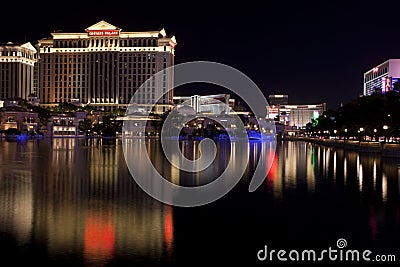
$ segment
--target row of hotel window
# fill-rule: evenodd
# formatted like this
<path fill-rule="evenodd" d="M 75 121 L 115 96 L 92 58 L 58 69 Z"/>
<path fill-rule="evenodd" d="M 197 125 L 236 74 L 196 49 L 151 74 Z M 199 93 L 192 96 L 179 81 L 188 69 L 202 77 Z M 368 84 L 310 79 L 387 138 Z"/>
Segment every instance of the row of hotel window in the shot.
<path fill-rule="evenodd" d="M 75 135 L 76 135 L 76 132 L 74 131 L 53 131 L 53 135 L 61 135 L 65 136 L 70 135 L 68 136 Z"/>
<path fill-rule="evenodd" d="M 24 51 L 7 50 L 2 50 L 4 51 L 0 51 L 0 56 L 7 56 L 18 57 L 22 57 L 30 59 L 36 59 L 36 54 L 32 53 L 22 52 Z"/>
<path fill-rule="evenodd" d="M 383 67 L 385 68 L 379 68 L 378 71 L 374 72 L 372 72 L 372 74 L 366 76 L 365 81 L 366 82 L 367 82 L 376 78 L 383 75 L 384 74 L 388 73 L 388 67 Z"/>
<path fill-rule="evenodd" d="M 56 88 L 85 88 L 87 83 L 86 84 L 83 80 L 82 82 L 56 82 L 55 85 Z M 142 80 L 137 81 L 133 79 L 126 79 L 128 80 L 120 81 L 119 84 L 119 88 L 137 88 L 141 86 L 144 82 L 140 81 Z M 47 83 L 43 83 L 43 87 L 47 88 L 51 88 L 51 86 L 50 82 L 48 82 L 46 87 L 45 84 Z M 156 86 L 153 82 L 151 86 Z M 164 88 L 165 86 L 165 82 L 163 82 Z M 115 86 L 116 88 L 116 83 Z"/>
<path fill-rule="evenodd" d="M 47 70 L 47 75 L 51 75 L 50 70 L 53 69 L 55 74 L 63 74 L 61 73 L 68 74 L 85 74 L 85 70 L 87 70 L 89 66 L 78 67 L 76 64 L 71 65 L 63 64 L 58 64 L 52 67 L 49 63 L 47 66 L 43 64 L 42 68 L 43 70 Z M 153 70 L 155 71 L 156 66 L 156 62 L 150 63 L 139 63 L 133 62 L 135 63 L 122 63 L 115 65 L 109 66 L 109 68 L 114 69 L 115 69 L 118 65 L 120 70 L 131 70 L 135 72 L 141 73 L 141 69 L 145 73 L 150 71 L 148 70 Z M 98 69 L 102 67 L 102 66 L 95 68 Z M 108 67 L 104 67 L 105 69 Z"/>
<path fill-rule="evenodd" d="M 72 94 L 70 93 L 75 94 L 85 95 L 87 91 L 87 89 L 92 93 L 97 92 L 97 94 L 116 94 L 117 91 L 121 95 L 128 93 L 137 91 L 138 87 L 122 87 L 122 86 L 118 88 L 114 87 L 112 88 L 108 88 L 108 90 L 99 90 L 102 89 L 98 87 L 90 89 L 89 88 L 78 87 L 74 87 L 70 86 L 72 87 L 59 87 L 55 89 L 50 90 L 49 88 L 46 88 L 49 93 L 52 91 L 57 98 L 58 94 L 61 98 L 63 96 L 61 95 Z M 148 87 L 141 87 L 144 88 L 140 91 L 144 94 L 145 93 L 155 93 L 155 88 L 154 86 L 150 86 Z"/>
<path fill-rule="evenodd" d="M 86 55 L 57 55 L 54 59 L 54 63 L 83 63 L 87 64 L 101 61 L 102 62 L 108 63 L 108 60 L 105 60 L 105 58 L 109 59 L 113 57 L 113 55 L 109 55 L 99 54 L 90 55 L 84 54 Z M 152 61 L 152 62 L 156 60 L 156 53 L 134 53 L 132 54 L 114 54 L 114 63 L 121 62 L 142 62 Z M 50 56 L 45 56 L 41 58 L 41 63 L 49 63 L 53 62 L 52 57 Z M 164 52 L 164 58 L 168 57 Z"/>
<path fill-rule="evenodd" d="M 119 79 L 115 79 L 113 80 L 106 77 L 104 80 L 106 83 L 114 81 L 115 82 L 119 82 L 120 85 L 126 84 L 127 82 L 131 82 L 133 81 L 134 83 L 141 84 L 145 82 L 149 77 L 144 75 L 138 76 L 140 75 L 125 75 Z M 56 85 L 61 86 L 63 86 L 63 82 L 65 87 L 67 87 L 67 82 L 69 87 L 71 86 L 71 82 L 74 83 L 78 83 L 79 86 L 82 83 L 83 88 L 85 86 L 85 82 L 87 82 L 87 80 L 85 76 L 76 76 L 68 77 L 64 76 L 66 77 L 61 77 L 59 81 L 57 78 L 53 81 Z M 44 87 L 47 83 L 50 88 L 51 80 L 51 76 L 44 76 L 42 83 Z M 93 79 L 92 82 L 100 81 L 102 84 L 103 80 L 101 78 L 102 75 L 98 75 L 98 79 Z M 154 86 L 156 80 L 152 79 L 147 82 L 150 83 Z"/>
<path fill-rule="evenodd" d="M 156 70 L 155 66 L 151 67 L 140 68 L 136 67 L 136 68 L 121 67 L 119 73 L 114 67 L 114 75 L 124 76 L 125 75 L 140 75 L 145 74 L 143 75 L 155 74 Z M 55 68 L 54 73 L 56 81 L 59 74 L 62 78 L 63 73 L 65 75 L 71 75 L 72 77 L 77 76 L 83 76 L 89 73 L 87 69 L 71 69 L 73 68 L 68 69 L 64 68 L 65 69 L 56 69 Z M 52 74 L 50 69 L 47 69 L 46 73 L 42 73 L 42 75 L 50 77 Z M 97 68 L 97 71 L 92 71 L 91 73 L 93 74 L 101 72 Z M 112 74 L 113 73 L 107 72 L 108 74 Z M 66 77 L 68 76 L 63 76 Z"/>
<path fill-rule="evenodd" d="M 99 47 L 153 47 L 158 46 L 158 38 L 131 38 L 127 39 L 111 38 L 94 37 L 87 40 L 55 40 L 53 48 L 76 48 Z"/>
<path fill-rule="evenodd" d="M 25 123 L 36 123 L 39 121 L 35 118 L 27 117 L 23 117 L 22 122 Z M 15 123 L 17 122 L 17 118 L 14 116 L 8 116 L 6 120 L 5 121 L 5 122 L 10 123 Z"/>
<path fill-rule="evenodd" d="M 92 98 L 91 104 L 92 103 L 109 103 L 111 104 L 116 103 L 114 99 L 106 97 L 101 99 L 97 98 L 98 99 Z M 151 103 L 152 103 L 156 102 L 154 101 L 155 95 L 151 95 L 153 96 L 151 98 L 150 95 L 147 95 L 147 99 L 145 95 L 140 96 L 139 94 L 136 100 L 139 101 L 143 101 Z M 122 104 L 126 104 L 130 102 L 132 98 L 132 94 L 129 94 L 119 97 L 118 103 Z M 55 103 L 63 102 L 66 99 L 79 99 L 79 97 L 77 96 L 71 95 L 67 95 L 63 98 L 64 97 L 59 98 L 55 97 L 54 100 Z M 84 103 L 88 103 L 86 97 L 85 97 L 80 98 L 82 99 Z M 50 95 L 49 98 L 50 100 Z"/>
<path fill-rule="evenodd" d="M 129 52 L 130 53 L 135 52 L 156 51 L 156 47 L 142 48 L 115 48 L 115 49 L 108 47 L 95 48 L 91 47 L 93 48 L 84 48 L 72 49 L 60 48 L 60 51 L 57 47 L 55 50 L 56 53 L 61 52 L 65 52 L 76 53 L 72 55 L 77 55 L 81 53 L 88 52 L 101 52 L 101 53 L 105 52 L 109 53 L 111 52 L 115 52 L 115 51 L 119 53 Z M 52 52 L 51 47 L 43 47 L 40 51 L 40 53 L 48 53 Z M 167 52 L 167 46 L 163 45 L 163 51 Z"/>
<path fill-rule="evenodd" d="M 121 74 L 116 77 L 112 79 L 113 77 L 108 75 L 104 75 L 105 79 L 104 79 L 106 82 L 111 80 L 123 82 L 123 81 L 130 80 L 142 81 L 143 82 L 150 78 L 151 74 L 155 74 L 155 70 L 150 70 L 150 68 L 146 74 L 146 70 L 143 70 L 143 74 L 140 70 L 137 74 L 136 72 L 131 73 L 127 73 Z M 65 74 L 67 75 L 43 75 L 43 82 L 50 82 L 52 77 L 54 77 L 54 82 L 69 82 L 82 81 L 82 82 L 86 81 L 88 77 L 84 74 L 72 75 Z M 102 80 L 103 75 L 101 74 L 96 74 L 94 79 L 90 79 L 94 81 L 97 80 Z M 154 84 L 155 83 L 155 79 L 151 79 L 150 81 Z M 163 75 L 164 79 L 166 79 L 166 75 Z"/>
<path fill-rule="evenodd" d="M 59 87 L 59 88 L 51 90 L 47 90 L 50 94 L 50 91 L 54 93 L 55 97 L 60 97 L 64 96 L 68 94 L 79 95 L 77 94 L 84 96 L 87 92 L 86 88 L 78 87 L 68 87 L 70 88 L 63 87 Z M 91 91 L 92 93 L 96 91 L 100 93 L 101 94 L 116 94 L 116 92 L 119 92 L 119 95 L 121 95 L 129 93 L 133 93 L 139 88 L 137 87 L 124 87 L 120 86 L 118 91 L 116 87 L 108 90 L 99 90 L 101 88 L 96 88 L 97 90 L 93 89 Z M 153 86 L 149 86 L 141 90 L 141 92 L 144 96 L 145 93 L 150 94 L 150 93 L 154 94 L 155 92 L 155 87 Z M 48 89 L 50 88 L 45 88 Z"/>

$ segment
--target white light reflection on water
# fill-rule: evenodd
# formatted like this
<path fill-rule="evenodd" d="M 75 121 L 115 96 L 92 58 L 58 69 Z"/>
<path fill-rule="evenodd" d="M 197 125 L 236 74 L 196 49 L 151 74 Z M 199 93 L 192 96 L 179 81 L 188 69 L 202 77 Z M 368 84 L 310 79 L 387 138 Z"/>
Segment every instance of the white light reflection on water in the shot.
<path fill-rule="evenodd" d="M 375 192 L 376 189 L 376 185 L 377 175 L 377 171 L 376 160 L 374 160 L 373 165 L 373 188 Z"/>
<path fill-rule="evenodd" d="M 32 176 L 31 171 L 23 170 L 24 166 L 17 166 L 13 165 L 9 171 L 2 168 L 0 172 L 0 232 L 5 232 L 12 231 L 15 235 L 17 244 L 22 245 L 27 244 L 30 240 L 33 224 L 33 213 L 34 215 L 33 206 L 34 206 L 33 199 Z"/>
<path fill-rule="evenodd" d="M 358 179 L 359 191 L 362 192 L 363 186 L 363 178 L 364 180 L 363 173 L 363 167 L 361 163 L 360 164 L 358 167 L 359 171 L 358 172 Z"/>
<path fill-rule="evenodd" d="M 305 159 L 304 165 L 306 170 L 306 176 L 307 188 L 308 192 L 315 192 L 316 188 L 315 176 L 314 169 L 314 159 L 315 161 L 314 154 L 314 150 L 308 145 L 305 150 L 306 156 L 304 157 Z"/>
<path fill-rule="evenodd" d="M 272 163 L 270 171 L 267 178 L 272 187 L 272 191 L 275 199 L 283 199 L 285 191 L 296 190 L 304 187 L 309 192 L 315 192 L 316 188 L 316 181 L 315 169 L 318 165 L 317 160 L 318 159 L 316 150 L 309 144 L 292 142 L 288 142 L 277 146 L 275 155 L 269 155 L 268 157 Z"/>
<path fill-rule="evenodd" d="M 398 193 L 400 196 L 400 164 L 397 164 L 397 179 Z M 398 215 L 400 216 L 400 214 Z M 400 217 L 398 218 L 400 219 Z"/>
<path fill-rule="evenodd" d="M 382 201 L 385 202 L 387 201 L 388 185 L 388 180 L 387 176 L 385 172 L 383 172 L 382 175 L 382 189 L 381 187 L 382 193 Z"/>
<path fill-rule="evenodd" d="M 329 173 L 330 159 L 330 154 L 331 148 L 329 147 L 327 147 L 325 151 L 324 162 L 324 175 L 325 177 L 329 177 Z"/>
<path fill-rule="evenodd" d="M 357 171 L 357 175 L 356 173 L 358 179 L 359 176 L 360 168 L 359 169 L 360 163 L 360 157 L 357 153 L 356 165 Z"/>
<path fill-rule="evenodd" d="M 297 175 L 296 175 L 298 163 L 297 161 L 298 159 L 294 149 L 295 149 L 296 143 L 288 143 L 287 146 L 284 151 L 285 157 L 283 164 L 284 162 L 284 169 L 283 171 L 285 175 L 284 177 L 285 189 L 291 189 L 296 188 L 297 180 Z"/>
<path fill-rule="evenodd" d="M 105 266 L 117 256 L 121 258 L 150 259 L 161 259 L 164 252 L 172 253 L 174 240 L 172 210 L 149 197 L 138 188 L 130 176 L 123 157 L 121 146 L 92 140 L 66 139 L 45 140 L 34 146 L 33 156 L 28 159 L 18 149 L 24 150 L 28 147 L 17 143 L 0 142 L 1 149 L 0 158 L 1 162 L 6 164 L 0 166 L 0 231 L 9 233 L 21 246 L 29 242 L 37 242 L 46 247 L 48 257 L 55 261 L 69 261 L 73 258 L 84 260 L 86 266 Z M 25 163 L 17 166 L 11 163 L 15 158 Z M 156 152 L 150 144 L 151 155 Z M 139 154 L 136 160 L 141 160 Z M 91 144 L 82 143 L 86 141 Z"/>
<path fill-rule="evenodd" d="M 0 168 L 0 233 L 8 233 L 13 235 L 17 244 L 23 246 L 30 242 L 31 235 L 33 230 L 34 214 L 34 204 L 33 177 L 37 170 L 32 169 L 37 160 L 36 154 L 33 146 L 29 144 L 21 146 L 16 143 L 8 142 L 0 142 L 1 147 L 0 160 L 1 163 Z"/>
<path fill-rule="evenodd" d="M 336 181 L 336 176 L 337 160 L 337 153 L 335 149 L 333 156 L 333 180 Z"/>
<path fill-rule="evenodd" d="M 348 184 L 347 183 L 347 158 L 348 157 L 344 156 L 343 170 L 344 176 L 344 185 Z"/>

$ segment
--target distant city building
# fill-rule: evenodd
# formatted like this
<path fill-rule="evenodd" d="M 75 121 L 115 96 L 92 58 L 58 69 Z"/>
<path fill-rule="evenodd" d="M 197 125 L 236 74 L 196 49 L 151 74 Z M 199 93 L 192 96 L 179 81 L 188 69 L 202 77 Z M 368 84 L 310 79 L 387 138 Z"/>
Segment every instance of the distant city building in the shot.
<path fill-rule="evenodd" d="M 307 123 L 311 122 L 311 118 L 318 118 L 326 109 L 326 102 L 321 104 L 311 105 L 291 105 L 269 106 L 267 109 L 267 117 L 270 119 L 275 119 L 275 121 L 280 123 L 283 125 L 299 129 L 303 129 L 306 127 Z"/>
<path fill-rule="evenodd" d="M 30 132 L 34 132 L 38 130 L 38 125 L 39 117 L 38 113 L 26 109 L 18 105 L 18 101 L 7 100 L 3 102 L 3 107 L 0 108 L 0 130 L 7 130 L 11 128 L 17 129 L 18 131 L 25 132 L 23 131 Z"/>
<path fill-rule="evenodd" d="M 86 111 L 75 111 L 77 112 L 60 113 L 52 115 L 48 124 L 48 128 L 47 135 L 54 137 L 73 137 L 84 136 L 85 134 L 81 129 L 80 131 L 79 126 L 83 125 L 84 121 L 86 117 Z"/>
<path fill-rule="evenodd" d="M 229 113 L 229 110 L 234 108 L 235 104 L 235 100 L 230 98 L 230 94 L 216 94 L 214 95 L 204 95 L 182 96 L 174 96 L 173 98 L 175 106 L 183 105 L 187 105 L 193 108 L 196 113 L 200 113 L 213 115 Z"/>
<path fill-rule="evenodd" d="M 288 100 L 288 95 L 269 95 L 268 98 L 268 104 L 270 105 L 274 105 L 276 106 L 281 105 L 285 105 L 289 103 Z"/>
<path fill-rule="evenodd" d="M 102 123 L 103 119 L 103 117 L 107 112 L 97 110 L 95 111 L 91 111 L 86 114 L 86 119 L 90 120 L 92 124 L 101 123 Z"/>
<path fill-rule="evenodd" d="M 28 103 L 32 105 L 37 106 L 39 105 L 39 102 L 37 97 L 36 94 L 32 93 L 30 94 L 29 94 L 27 99 L 26 99 Z"/>
<path fill-rule="evenodd" d="M 364 74 L 364 80 L 363 95 L 366 96 L 370 95 L 375 92 L 384 93 L 390 91 L 394 89 L 394 83 L 398 81 L 400 77 L 400 59 L 390 59 L 367 71 Z"/>
<path fill-rule="evenodd" d="M 50 37 L 39 40 L 37 46 L 40 55 L 38 68 L 39 86 L 39 96 L 40 105 L 47 106 L 54 106 L 61 102 L 78 102 L 84 105 L 88 104 L 106 110 L 112 110 L 118 107 L 127 107 L 136 91 L 146 80 L 156 73 L 174 65 L 174 53 L 177 42 L 174 36 L 168 37 L 164 29 L 154 31 L 136 32 L 124 32 L 119 28 L 103 20 L 85 29 L 84 33 L 75 33 L 53 32 Z M 163 112 L 172 107 L 173 90 L 166 94 L 158 101 L 155 95 L 165 93 L 168 89 L 173 88 L 173 70 L 164 73 L 160 79 L 156 79 L 154 83 L 148 85 L 143 92 L 134 100 L 138 103 L 143 104 L 149 109 L 156 101 L 158 108 L 155 112 Z"/>
<path fill-rule="evenodd" d="M 29 42 L 21 44 L 16 44 L 9 42 L 6 44 L 0 44 L 0 99 L 6 99 L 16 97 L 27 99 L 30 94 L 34 93 L 35 64 L 37 60 L 36 49 Z"/>

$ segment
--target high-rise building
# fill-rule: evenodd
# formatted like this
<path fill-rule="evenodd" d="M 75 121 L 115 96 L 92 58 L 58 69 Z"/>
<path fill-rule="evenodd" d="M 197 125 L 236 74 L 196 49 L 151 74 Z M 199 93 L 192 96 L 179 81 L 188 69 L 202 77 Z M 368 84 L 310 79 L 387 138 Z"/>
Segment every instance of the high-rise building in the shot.
<path fill-rule="evenodd" d="M 394 83 L 400 79 L 400 59 L 390 59 L 367 71 L 364 74 L 364 80 L 363 95 L 366 96 L 370 95 L 375 92 L 382 93 L 393 90 L 394 88 Z"/>
<path fill-rule="evenodd" d="M 18 97 L 19 98 L 28 99 L 28 95 L 35 93 L 34 87 L 35 65 L 37 59 L 36 50 L 30 42 L 19 44 L 9 42 L 6 44 L 0 44 L 0 99 L 5 99 Z"/>
<path fill-rule="evenodd" d="M 326 103 L 316 104 L 304 104 L 298 105 L 288 104 L 283 101 L 279 103 L 273 101 L 267 108 L 267 118 L 272 119 L 286 126 L 289 126 L 298 129 L 304 129 L 308 123 L 322 115 L 325 110 L 326 112 Z"/>
<path fill-rule="evenodd" d="M 280 105 L 279 110 L 279 122 L 285 125 L 299 129 L 305 129 L 306 125 L 313 119 L 316 119 L 323 114 L 324 111 L 326 111 L 326 103 L 320 103 L 322 104 L 300 105 Z"/>
<path fill-rule="evenodd" d="M 107 110 L 111 110 L 117 107 L 126 107 L 138 88 L 149 78 L 156 73 L 174 65 L 174 51 L 177 43 L 174 36 L 167 36 L 164 29 L 155 31 L 137 32 L 127 32 L 103 20 L 85 29 L 83 33 L 75 33 L 53 32 L 50 37 L 39 40 L 37 46 L 40 55 L 38 68 L 39 86 L 39 101 L 42 106 L 52 106 L 62 102 L 79 102 L 85 105 L 89 104 Z M 173 85 L 173 69 L 169 69 L 158 79 L 154 79 L 141 93 L 136 95 L 136 103 L 145 104 L 149 109 L 156 102 L 158 108 L 157 112 L 163 112 L 173 106 L 173 90 L 165 94 Z M 164 95 L 160 100 L 155 99 L 159 93 Z"/>

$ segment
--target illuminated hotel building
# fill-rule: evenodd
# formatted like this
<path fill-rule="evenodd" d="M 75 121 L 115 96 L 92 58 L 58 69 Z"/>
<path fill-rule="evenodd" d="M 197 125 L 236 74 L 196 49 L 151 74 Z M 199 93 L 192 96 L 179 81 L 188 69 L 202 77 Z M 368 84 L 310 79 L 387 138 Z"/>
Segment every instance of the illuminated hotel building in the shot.
<path fill-rule="evenodd" d="M 137 96 L 136 103 L 152 106 L 156 102 L 155 95 L 162 93 L 162 98 L 157 102 L 160 113 L 166 110 L 172 105 L 173 91 L 163 95 L 169 88 L 173 88 L 173 70 L 169 71 L 163 70 L 174 65 L 174 49 L 177 43 L 174 36 L 167 36 L 165 30 L 138 32 L 125 32 L 103 20 L 89 27 L 82 33 L 52 32 L 51 37 L 38 40 L 37 47 L 40 56 L 39 65 L 39 96 L 40 104 L 44 106 L 56 105 L 61 102 L 79 102 L 84 105 L 88 104 L 107 110 L 111 110 L 118 107 L 126 107 L 136 91 L 146 80 L 159 71 L 164 71 L 162 77 L 149 84 L 141 94 Z"/>
<path fill-rule="evenodd" d="M 36 49 L 29 42 L 22 44 L 16 44 L 9 42 L 6 44 L 0 45 L 0 99 L 5 99 L 17 97 L 27 99 L 30 94 L 34 92 L 34 67 L 36 60 Z"/>
<path fill-rule="evenodd" d="M 375 92 L 384 93 L 393 90 L 393 84 L 399 80 L 400 76 L 400 59 L 389 59 L 370 70 L 364 73 L 364 80 L 363 95 L 366 96 L 370 95 Z"/>
<path fill-rule="evenodd" d="M 267 115 L 269 119 L 274 119 L 278 118 L 279 122 L 287 126 L 294 127 L 298 129 L 304 129 L 307 123 L 311 122 L 311 119 L 314 118 L 315 119 L 322 115 L 326 108 L 326 102 L 321 104 L 309 105 L 282 105 L 276 106 L 272 105 L 267 108 Z"/>
<path fill-rule="evenodd" d="M 176 106 L 188 105 L 193 108 L 196 113 L 211 114 L 215 115 L 220 114 L 229 114 L 230 110 L 235 106 L 235 100 L 230 98 L 230 94 L 217 94 L 213 95 L 204 95 L 182 96 L 174 96 L 173 99 Z"/>
<path fill-rule="evenodd" d="M 288 95 L 269 95 L 268 97 L 268 101 L 269 105 L 284 105 L 288 104 Z"/>

